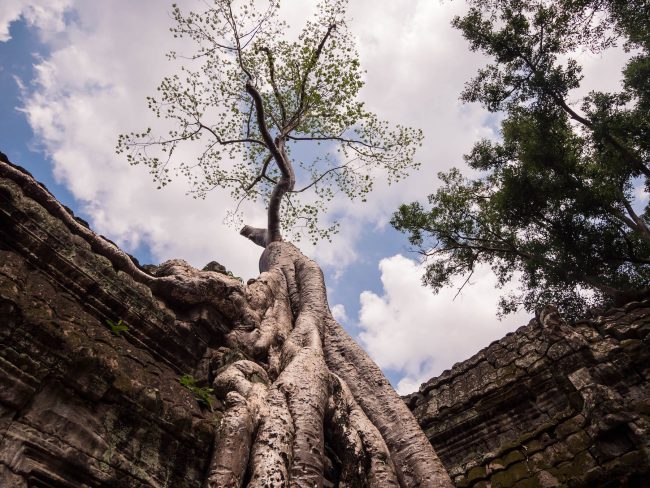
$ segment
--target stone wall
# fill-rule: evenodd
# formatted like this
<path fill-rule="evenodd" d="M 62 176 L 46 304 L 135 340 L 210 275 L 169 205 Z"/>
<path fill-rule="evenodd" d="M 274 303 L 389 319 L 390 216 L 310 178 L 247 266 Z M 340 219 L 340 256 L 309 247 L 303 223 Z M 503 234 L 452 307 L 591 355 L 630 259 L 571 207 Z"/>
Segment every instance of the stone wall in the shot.
<path fill-rule="evenodd" d="M 201 386 L 210 384 L 216 370 L 239 356 L 223 346 L 231 326 L 212 311 L 180 307 L 153 295 L 150 288 L 135 281 L 101 251 L 113 245 L 70 221 L 71 217 L 46 190 L 16 168 L 0 160 L 0 487 L 186 487 L 202 485 L 211 457 L 216 428 L 223 408 L 216 398 L 210 408 L 178 381 L 182 375 L 191 374 Z M 634 303 L 590 321 L 566 324 L 552 310 L 429 382 L 406 399 L 458 487 L 650 486 L 648 432 L 650 428 L 649 357 L 650 303 Z M 225 271 L 213 262 L 206 273 Z M 127 330 L 111 327 L 122 321 Z M 160 274 L 163 267 L 147 271 Z"/>
<path fill-rule="evenodd" d="M 650 486 L 650 351 L 648 344 L 650 325 L 650 303 L 630 303 L 626 308 L 612 310 L 599 318 L 568 324 L 551 308 L 547 308 L 540 317 L 421 386 L 420 390 L 405 399 L 458 487 L 551 487 L 555 486 L 592 487 Z"/>
<path fill-rule="evenodd" d="M 90 241 L 52 212 L 53 197 L 26 175 L 20 182 L 6 177 L 6 173 L 18 170 L 0 161 L 0 487 L 180 487 L 201 486 L 211 455 L 215 428 L 221 412 L 217 403 L 211 411 L 178 381 L 183 374 L 191 374 L 207 385 L 209 372 L 204 357 L 218 349 L 227 327 L 212 316 L 209 322 L 192 316 L 193 327 L 188 326 L 191 310 L 173 310 L 152 295 L 150 289 L 134 281 L 100 253 L 93 250 Z M 128 330 L 114 327 L 121 320 Z"/>

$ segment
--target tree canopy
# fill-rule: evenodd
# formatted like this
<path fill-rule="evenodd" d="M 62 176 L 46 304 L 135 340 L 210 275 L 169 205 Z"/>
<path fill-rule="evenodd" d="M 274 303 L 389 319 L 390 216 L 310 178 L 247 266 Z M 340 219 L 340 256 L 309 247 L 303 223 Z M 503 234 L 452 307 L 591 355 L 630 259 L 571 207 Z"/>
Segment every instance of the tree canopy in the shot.
<path fill-rule="evenodd" d="M 500 312 L 509 313 L 521 307 L 531 311 L 546 303 L 555 303 L 566 311 L 583 312 L 590 306 L 628 300 L 645 291 L 650 279 L 650 211 L 648 205 L 650 166 L 650 6 L 645 0 L 562 0 L 558 1 L 498 0 L 473 0 L 467 14 L 452 21 L 469 42 L 471 50 L 485 53 L 493 59 L 466 86 L 461 97 L 465 102 L 480 102 L 488 111 L 503 113 L 500 141 L 480 140 L 465 158 L 474 177 L 466 177 L 457 168 L 439 175 L 443 185 L 429 197 L 429 208 L 417 202 L 401 206 L 392 221 L 428 259 L 424 281 L 436 290 L 451 283 L 453 276 L 469 277 L 480 263 L 489 263 L 501 286 L 516 277 L 520 280 L 520 291 L 501 297 Z M 622 73 L 622 90 L 610 93 L 592 92 L 578 101 L 575 92 L 582 80 L 582 69 L 575 56 L 584 50 L 598 53 L 618 43 L 624 45 L 631 56 Z"/>
<path fill-rule="evenodd" d="M 150 129 L 120 136 L 117 151 L 126 153 L 130 163 L 146 165 L 160 188 L 179 175 L 187 177 L 196 197 L 218 187 L 229 190 L 234 199 L 263 202 L 268 209 L 268 236 L 272 241 L 281 238 L 281 229 L 292 230 L 295 237 L 305 233 L 313 240 L 329 236 L 339 225 L 335 222 L 318 223 L 328 202 L 338 195 L 364 200 L 378 174 L 389 180 L 398 180 L 416 165 L 412 157 L 422 138 L 421 131 L 401 126 L 392 127 L 367 110 L 358 96 L 364 82 L 353 37 L 348 32 L 345 18 L 346 0 L 323 0 L 315 15 L 295 37 L 279 14 L 279 2 L 214 0 L 203 11 L 185 13 L 175 4 L 171 13 L 176 25 L 171 29 L 175 37 L 191 39 L 196 49 L 192 54 L 171 52 L 169 58 L 184 62 L 179 73 L 163 78 L 156 96 L 148 98 L 149 106 L 158 116 L 172 123 L 167 134 L 160 136 Z"/>

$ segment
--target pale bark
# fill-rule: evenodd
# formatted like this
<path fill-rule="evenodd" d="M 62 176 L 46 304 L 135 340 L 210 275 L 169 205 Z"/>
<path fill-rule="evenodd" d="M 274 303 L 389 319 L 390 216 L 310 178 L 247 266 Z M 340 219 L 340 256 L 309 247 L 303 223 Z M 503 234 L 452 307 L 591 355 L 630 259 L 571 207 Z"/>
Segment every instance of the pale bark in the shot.
<path fill-rule="evenodd" d="M 270 242 L 264 252 L 268 269 L 256 283 L 264 282 L 270 291 L 265 297 L 274 296 L 273 305 L 258 299 L 267 307 L 259 326 L 259 333 L 247 336 L 234 332 L 228 340 L 242 350 L 251 350 L 249 340 L 255 337 L 257 346 L 283 343 L 280 349 L 280 373 L 272 365 L 272 355 L 268 354 L 266 367 L 273 372 L 268 376 L 275 377 L 266 398 L 268 409 L 258 420 L 259 426 L 258 435 L 253 444 L 250 470 L 252 474 L 249 486 L 269 486 L 267 481 L 272 480 L 271 486 L 323 486 L 327 453 L 325 443 L 341 465 L 337 480 L 338 486 L 400 487 L 451 487 L 450 480 L 428 441 L 408 409 L 373 362 L 333 319 L 328 307 L 323 277 L 319 267 L 290 243 Z M 291 330 L 287 336 L 288 315 L 294 319 Z M 279 320 L 274 328 L 269 321 Z"/>
<path fill-rule="evenodd" d="M 452 487 L 451 481 L 411 413 L 378 368 L 332 317 L 328 306 L 322 273 L 319 267 L 290 243 L 270 242 L 263 253 L 268 269 L 246 286 L 217 273 L 197 271 L 180 261 L 170 262 L 161 267 L 150 285 L 156 294 L 171 302 L 194 306 L 198 303 L 217 309 L 234 324 L 227 338 L 228 346 L 244 353 L 250 360 L 239 360 L 223 367 L 216 375 L 213 386 L 218 397 L 225 401 L 227 408 L 218 436 L 233 438 L 215 440 L 214 458 L 206 486 L 238 486 L 259 487 L 320 487 L 324 486 L 357 487 Z M 242 459 L 249 461 L 243 473 Z"/>

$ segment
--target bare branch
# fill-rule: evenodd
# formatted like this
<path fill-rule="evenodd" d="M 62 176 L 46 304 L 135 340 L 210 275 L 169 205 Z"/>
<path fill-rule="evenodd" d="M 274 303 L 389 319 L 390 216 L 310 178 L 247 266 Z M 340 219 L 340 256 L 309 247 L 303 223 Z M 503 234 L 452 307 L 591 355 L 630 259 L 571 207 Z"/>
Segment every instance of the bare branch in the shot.
<path fill-rule="evenodd" d="M 472 264 L 472 268 L 466 279 L 463 283 L 458 289 L 456 294 L 455 295 L 452 300 L 453 302 L 458 297 L 473 275 L 474 273 L 473 262 Z"/>
<path fill-rule="evenodd" d="M 356 144 L 372 149 L 386 150 L 383 146 L 372 145 L 360 140 L 350 139 L 338 136 L 316 136 L 302 137 L 298 136 L 286 135 L 287 139 L 298 141 L 335 141 L 342 142 L 348 144 Z"/>
<path fill-rule="evenodd" d="M 232 9 L 232 2 L 228 2 L 228 13 L 226 16 L 227 21 L 231 27 L 235 40 L 237 57 L 239 65 L 242 70 L 246 75 L 249 82 L 253 79 L 252 75 L 246 67 L 243 62 L 242 55 L 242 47 L 240 43 L 240 39 L 237 26 Z"/>
<path fill-rule="evenodd" d="M 222 145 L 226 145 L 240 143 L 252 143 L 264 146 L 266 147 L 266 144 L 262 141 L 252 138 L 244 138 L 240 139 L 224 140 L 219 137 L 214 130 L 204 124 L 199 122 L 200 129 L 206 130 L 212 134 L 218 142 L 218 143 Z"/>
<path fill-rule="evenodd" d="M 304 72 L 300 83 L 299 104 L 298 108 L 294 113 L 284 130 L 284 135 L 287 135 L 299 125 L 302 114 L 305 107 L 305 101 L 307 82 L 309 76 L 316 65 L 324 47 L 332 32 L 336 28 L 336 24 L 331 24 L 328 28 L 325 34 L 321 40 L 317 48 L 314 52 L 307 67 Z"/>
<path fill-rule="evenodd" d="M 322 173 L 319 177 L 314 180 L 309 184 L 299 190 L 292 190 L 291 193 L 299 193 L 303 192 L 317 184 L 320 181 L 327 175 L 331 173 L 347 167 L 353 160 L 351 160 L 343 165 L 332 168 Z"/>
<path fill-rule="evenodd" d="M 248 186 L 243 190 L 247 193 L 251 191 L 256 184 L 264 178 L 266 178 L 275 183 L 275 181 L 271 180 L 266 176 L 266 172 L 268 165 L 273 158 L 270 153 L 265 159 L 262 168 L 260 172 L 249 186 Z"/>
<path fill-rule="evenodd" d="M 253 86 L 252 82 L 248 80 L 245 87 L 246 90 L 252 98 L 254 102 L 256 110 L 256 117 L 258 126 L 266 147 L 268 148 L 276 162 L 283 176 L 288 177 L 289 175 L 288 160 L 285 160 L 283 155 L 278 148 L 266 125 L 265 116 L 265 112 L 262 98 L 258 90 Z"/>
<path fill-rule="evenodd" d="M 270 77 L 270 82 L 273 89 L 274 94 L 280 108 L 281 112 L 281 123 L 283 126 L 286 122 L 286 111 L 281 94 L 280 94 L 275 78 L 275 72 L 274 59 L 270 49 L 266 47 L 263 47 L 259 49 L 266 53 Z"/>

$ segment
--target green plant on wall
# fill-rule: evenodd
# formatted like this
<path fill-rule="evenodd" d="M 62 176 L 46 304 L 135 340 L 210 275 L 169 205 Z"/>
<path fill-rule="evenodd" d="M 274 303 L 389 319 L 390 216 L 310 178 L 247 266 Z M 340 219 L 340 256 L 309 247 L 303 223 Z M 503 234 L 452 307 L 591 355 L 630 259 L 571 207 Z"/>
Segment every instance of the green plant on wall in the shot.
<path fill-rule="evenodd" d="M 179 378 L 179 383 L 184 387 L 188 389 L 194 396 L 199 403 L 204 405 L 208 407 L 211 412 L 213 411 L 214 402 L 213 393 L 213 389 L 209 387 L 200 387 L 196 385 L 196 380 L 193 376 L 189 375 L 184 375 Z"/>
<path fill-rule="evenodd" d="M 243 279 L 241 277 L 234 275 L 231 271 L 227 271 L 226 274 L 226 275 L 238 280 L 238 281 L 243 282 Z"/>
<path fill-rule="evenodd" d="M 119 319 L 117 323 L 107 318 L 106 322 L 109 326 L 111 328 L 111 332 L 116 336 L 120 336 L 122 331 L 123 332 L 129 330 L 129 327 L 124 323 L 122 319 Z"/>

